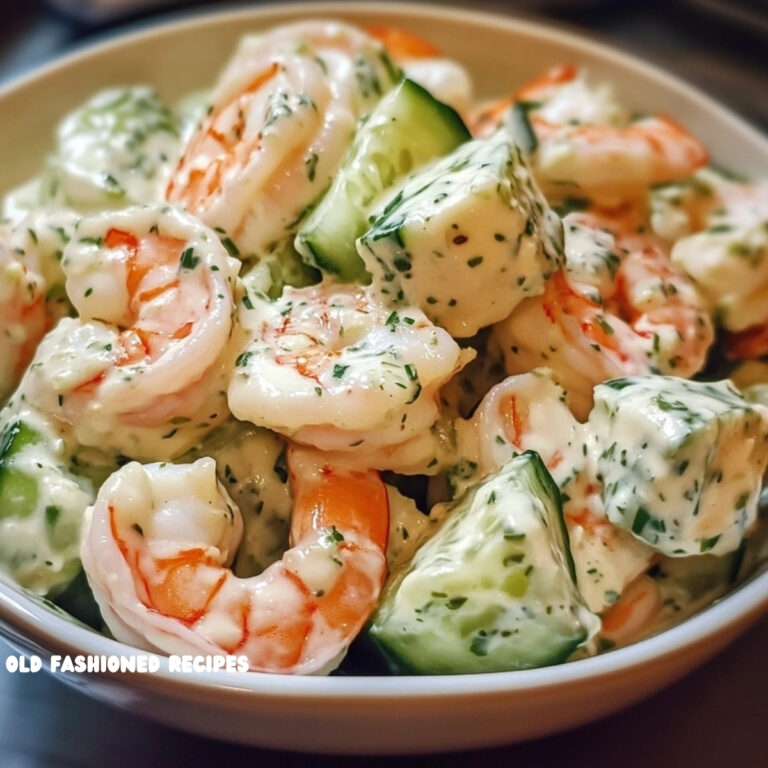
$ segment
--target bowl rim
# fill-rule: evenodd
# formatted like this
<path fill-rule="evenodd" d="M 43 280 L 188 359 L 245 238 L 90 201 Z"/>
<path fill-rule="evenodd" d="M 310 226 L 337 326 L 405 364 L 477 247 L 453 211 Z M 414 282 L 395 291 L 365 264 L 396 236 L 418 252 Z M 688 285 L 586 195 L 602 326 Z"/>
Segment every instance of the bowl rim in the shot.
<path fill-rule="evenodd" d="M 292 676 L 251 672 L 202 672 L 181 675 L 170 671 L 167 658 L 159 655 L 160 670 L 150 675 L 103 672 L 100 677 L 130 679 L 133 686 L 181 692 L 186 697 L 204 699 L 214 688 L 237 697 L 316 701 L 347 700 L 352 697 L 361 701 L 424 700 L 446 697 L 484 697 L 495 694 L 559 688 L 624 672 L 685 651 L 757 619 L 768 607 L 768 571 L 756 574 L 716 602 L 680 623 L 625 647 L 601 655 L 537 669 L 475 674 L 420 676 L 346 676 L 330 677 Z M 619 64 L 645 80 L 679 92 L 708 111 L 729 130 L 746 136 L 768 155 L 768 138 L 749 122 L 682 79 L 587 34 L 562 28 L 559 24 L 534 21 L 514 15 L 420 3 L 374 2 L 353 5 L 338 0 L 331 2 L 298 2 L 261 4 L 257 7 L 222 10 L 174 12 L 156 22 L 88 43 L 0 86 L 0 101 L 63 69 L 106 53 L 109 49 L 163 38 L 166 34 L 193 30 L 211 23 L 220 24 L 259 22 L 276 15 L 283 17 L 334 17 L 350 15 L 375 17 L 385 12 L 408 17 L 451 18 L 460 23 L 486 27 L 491 25 L 551 43 L 559 43 Z M 0 576 L 0 634 L 8 634 L 12 643 L 28 646 L 29 639 L 46 654 L 134 655 L 147 653 L 107 637 L 63 617 L 27 595 L 18 587 Z"/>

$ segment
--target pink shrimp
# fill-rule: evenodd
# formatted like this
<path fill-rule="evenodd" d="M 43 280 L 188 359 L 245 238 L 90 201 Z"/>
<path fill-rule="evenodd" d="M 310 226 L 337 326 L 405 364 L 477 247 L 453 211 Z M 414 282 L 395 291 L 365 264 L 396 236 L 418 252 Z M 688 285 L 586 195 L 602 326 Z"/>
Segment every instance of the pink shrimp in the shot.
<path fill-rule="evenodd" d="M 690 194 L 690 199 L 682 198 L 676 213 L 685 221 L 690 232 L 675 242 L 671 257 L 676 267 L 684 271 L 696 285 L 727 334 L 725 338 L 726 355 L 734 359 L 754 358 L 768 354 L 768 305 L 765 300 L 768 283 L 768 182 L 751 184 L 736 182 L 709 173 L 698 179 L 709 193 Z"/>
<path fill-rule="evenodd" d="M 655 581 L 649 575 L 641 575 L 629 585 L 625 591 L 605 613 L 602 618 L 601 636 L 609 641 L 618 645 L 624 645 L 638 639 L 646 632 L 661 609 L 660 591 Z"/>
<path fill-rule="evenodd" d="M 441 52 L 430 42 L 409 32 L 397 27 L 378 25 L 367 27 L 366 31 L 373 37 L 381 41 L 389 55 L 396 61 L 400 61 L 421 58 L 435 58 L 441 56 Z"/>
<path fill-rule="evenodd" d="M 45 412 L 72 426 L 81 444 L 116 449 L 131 457 L 152 456 L 155 449 L 146 443 L 151 436 L 169 435 L 162 451 L 164 459 L 188 448 L 209 428 L 228 415 L 221 377 L 232 324 L 233 282 L 239 264 L 228 256 L 215 234 L 187 215 L 164 207 L 144 207 L 83 219 L 61 262 L 67 276 L 67 291 L 80 317 L 62 320 L 43 341 L 24 384 L 27 397 Z"/>
<path fill-rule="evenodd" d="M 470 452 L 477 456 L 480 475 L 495 471 L 517 452 L 533 450 L 539 454 L 561 490 L 565 518 L 580 591 L 590 609 L 597 613 L 602 612 L 616 594 L 621 594 L 626 585 L 648 569 L 656 557 L 654 551 L 626 531 L 615 527 L 605 515 L 601 500 L 601 484 L 597 478 L 585 448 L 587 440 L 586 427 L 578 423 L 569 410 L 566 394 L 545 368 L 510 377 L 490 390 L 481 403 L 472 421 L 459 426 L 463 444 L 476 443 Z"/>
<path fill-rule="evenodd" d="M 547 192 L 558 196 L 575 191 L 593 198 L 614 201 L 637 197 L 651 185 L 686 178 L 708 162 L 708 153 L 701 143 L 673 119 L 663 115 L 628 121 L 621 111 L 603 91 L 589 87 L 577 69 L 569 64 L 553 69 L 519 89 L 515 94 L 477 111 L 470 119 L 470 126 L 476 136 L 487 136 L 501 125 L 510 109 L 517 103 L 523 106 L 538 143 L 531 160 L 536 178 Z"/>
<path fill-rule="evenodd" d="M 328 186 L 352 138 L 358 120 L 368 112 L 391 85 L 393 72 L 385 65 L 381 43 L 350 26 L 329 22 L 305 22 L 280 27 L 265 35 L 245 37 L 214 90 L 211 110 L 196 134 L 192 136 L 166 189 L 167 200 L 183 205 L 210 227 L 224 230 L 244 255 L 262 255 L 272 244 L 292 234 L 306 209 Z"/>
<path fill-rule="evenodd" d="M 43 277 L 18 259 L 0 242 L 0 358 L 3 362 L 0 368 L 0 403 L 11 392 L 21 377 L 48 325 L 45 304 L 45 287 Z"/>
<path fill-rule="evenodd" d="M 567 216 L 565 220 L 567 270 L 559 271 L 549 280 L 542 295 L 522 302 L 507 319 L 495 327 L 494 336 L 504 353 L 507 373 L 522 373 L 543 364 L 553 369 L 569 394 L 571 406 L 579 417 L 584 417 L 591 406 L 592 387 L 603 380 L 625 375 L 641 375 L 655 372 L 688 377 L 702 368 L 715 335 L 709 314 L 693 285 L 680 270 L 673 266 L 655 238 L 637 230 L 635 214 L 622 210 L 612 219 L 605 210 Z M 597 256 L 602 260 L 601 279 L 597 282 L 584 265 Z M 607 262 L 605 235 L 613 237 L 612 262 Z"/>
<path fill-rule="evenodd" d="M 126 465 L 103 484 L 83 534 L 82 558 L 86 574 L 110 629 L 118 639 L 171 653 L 186 652 L 246 656 L 251 670 L 295 674 L 324 673 L 335 667 L 375 606 L 386 572 L 385 551 L 389 530 L 389 512 L 386 488 L 377 473 L 329 466 L 318 452 L 292 447 L 287 457 L 294 497 L 290 549 L 260 575 L 241 580 L 229 568 L 242 533 L 241 515 L 217 483 L 213 459 L 202 459 L 191 465 Z"/>

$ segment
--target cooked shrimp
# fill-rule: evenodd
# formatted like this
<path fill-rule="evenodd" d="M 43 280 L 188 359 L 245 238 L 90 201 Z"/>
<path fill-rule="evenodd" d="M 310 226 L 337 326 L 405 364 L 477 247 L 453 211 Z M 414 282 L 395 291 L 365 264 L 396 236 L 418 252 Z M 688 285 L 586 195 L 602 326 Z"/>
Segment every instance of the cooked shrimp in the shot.
<path fill-rule="evenodd" d="M 601 381 L 620 376 L 659 373 L 690 377 L 703 367 L 714 333 L 709 315 L 691 282 L 672 265 L 653 239 L 647 239 L 648 246 L 640 247 L 645 238 L 634 230 L 615 237 L 603 229 L 594 229 L 596 221 L 604 223 L 605 213 L 596 220 L 592 214 L 571 214 L 564 220 L 567 269 L 556 273 L 547 283 L 543 295 L 525 301 L 504 321 L 494 328 L 494 337 L 504 352 L 506 371 L 511 374 L 525 372 L 541 364 L 553 368 L 569 395 L 571 405 L 578 417 L 585 417 L 591 405 L 592 387 Z M 585 265 L 599 264 L 599 281 L 586 274 Z"/>
<path fill-rule="evenodd" d="M 395 78 L 379 42 L 347 25 L 330 22 L 304 22 L 278 28 L 267 34 L 245 37 L 212 93 L 212 111 L 188 144 L 167 188 L 167 199 L 182 204 L 209 226 L 224 230 L 244 255 L 260 255 L 272 244 L 292 234 L 307 207 L 327 188 L 349 145 L 359 119 L 370 111 Z"/>
<path fill-rule="evenodd" d="M 563 126 L 552 124 L 534 115 L 530 119 L 540 143 L 533 164 L 535 174 L 549 191 L 554 186 L 570 186 L 593 197 L 624 198 L 631 197 L 651 185 L 687 177 L 709 160 L 705 148 L 681 126 L 667 116 L 643 118 L 620 128 L 599 125 Z"/>
<path fill-rule="evenodd" d="M 510 108 L 517 103 L 524 111 L 537 140 L 531 160 L 535 175 L 547 193 L 557 196 L 577 192 L 596 199 L 616 201 L 636 197 L 651 185 L 686 178 L 708 162 L 708 154 L 703 145 L 672 119 L 665 116 L 646 117 L 630 122 L 605 89 L 592 89 L 574 67 L 564 66 L 553 70 L 520 89 L 514 96 L 482 109 L 469 120 L 475 135 L 488 135 L 504 121 Z"/>
<path fill-rule="evenodd" d="M 169 458 L 188 448 L 227 414 L 223 390 L 224 361 L 232 325 L 232 287 L 239 263 L 229 257 L 215 234 L 184 213 L 165 207 L 149 206 L 82 219 L 74 239 L 67 245 L 62 263 L 67 277 L 66 288 L 80 318 L 63 320 L 43 340 L 23 386 L 27 397 L 43 411 L 72 426 L 80 444 L 117 450 L 130 457 Z"/>
<path fill-rule="evenodd" d="M 617 645 L 624 645 L 638 639 L 645 633 L 662 608 L 660 591 L 656 583 L 650 576 L 641 575 L 628 586 L 626 590 L 604 614 L 602 620 L 601 637 Z"/>
<path fill-rule="evenodd" d="M 565 392 L 545 368 L 530 373 L 511 377 L 489 390 L 471 421 L 462 423 L 458 426 L 464 451 L 476 457 L 480 477 L 496 470 L 515 454 L 527 450 L 534 450 L 540 455 L 561 491 L 565 518 L 580 591 L 590 609 L 599 613 L 622 593 L 626 585 L 648 569 L 655 557 L 653 550 L 627 532 L 614 526 L 606 517 L 600 497 L 601 485 L 591 464 L 586 445 L 587 429 L 571 416 Z"/>
<path fill-rule="evenodd" d="M 75 229 L 81 217 L 72 211 L 46 208 L 27 212 L 14 221 L 0 234 L 0 238 L 20 261 L 31 271 L 42 277 L 42 289 L 45 295 L 45 305 L 51 327 L 62 317 L 73 314 L 73 308 L 66 294 L 65 287 L 65 277 L 61 264 L 64 248 L 74 235 Z"/>
<path fill-rule="evenodd" d="M 433 325 L 420 310 L 413 308 L 391 311 L 380 304 L 368 289 L 325 284 L 302 289 L 286 288 L 278 301 L 270 302 L 253 297 L 238 315 L 249 338 L 236 363 L 228 394 L 230 408 L 236 417 L 277 431 L 297 441 L 330 451 L 352 451 L 358 456 L 396 447 L 428 430 L 438 418 L 437 393 L 440 388 L 473 354 L 463 353 L 447 332 Z"/>
<path fill-rule="evenodd" d="M 400 28 L 387 26 L 373 26 L 366 29 L 371 36 L 381 41 L 392 60 L 403 69 L 406 76 L 421 85 L 437 98 L 463 114 L 468 113 L 472 100 L 472 83 L 468 73 L 459 63 L 444 56 L 441 51 L 428 41 Z"/>
<path fill-rule="evenodd" d="M 45 291 L 43 278 L 39 273 L 27 267 L 5 244 L 0 242 L 0 361 L 0 403 L 8 396 L 20 379 L 46 329 Z"/>
<path fill-rule="evenodd" d="M 709 173 L 698 178 L 699 186 L 708 185 L 697 194 L 688 196 L 677 211 L 684 211 L 684 220 L 690 233 L 678 240 L 672 248 L 672 262 L 689 276 L 699 289 L 720 323 L 729 333 L 725 343 L 729 356 L 736 358 L 758 357 L 768 353 L 768 303 L 764 300 L 768 285 L 768 182 L 750 184 L 737 182 Z"/>
<path fill-rule="evenodd" d="M 520 88 L 511 96 L 480 107 L 470 117 L 470 128 L 475 135 L 484 136 L 496 130 L 516 102 L 522 103 L 528 109 L 534 109 L 545 119 L 554 124 L 590 124 L 619 125 L 628 121 L 628 113 L 615 101 L 611 87 L 606 84 L 596 85 L 587 82 L 584 74 L 571 65 L 560 65 L 552 68 Z"/>
<path fill-rule="evenodd" d="M 109 628 L 118 639 L 160 651 L 245 655 L 255 671 L 302 674 L 326 673 L 336 666 L 372 611 L 385 576 L 385 550 L 388 534 L 388 505 L 386 489 L 378 474 L 328 466 L 317 452 L 295 448 L 289 452 L 288 461 L 294 496 L 290 550 L 258 576 L 240 580 L 229 569 L 242 533 L 240 513 L 217 482 L 214 461 L 204 458 L 190 465 L 130 464 L 118 471 L 104 484 L 86 522 L 81 554 L 86 574 Z"/>

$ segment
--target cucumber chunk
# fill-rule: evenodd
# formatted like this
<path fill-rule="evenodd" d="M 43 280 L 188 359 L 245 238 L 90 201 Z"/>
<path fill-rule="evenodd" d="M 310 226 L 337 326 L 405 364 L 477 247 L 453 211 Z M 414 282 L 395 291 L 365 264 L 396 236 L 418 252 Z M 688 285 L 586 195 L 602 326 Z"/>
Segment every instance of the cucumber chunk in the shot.
<path fill-rule="evenodd" d="M 385 97 L 360 127 L 348 155 L 327 193 L 299 230 L 295 244 L 306 263 L 333 275 L 346 283 L 365 279 L 365 268 L 355 248 L 355 242 L 366 230 L 368 209 L 378 195 L 420 165 L 450 152 L 469 139 L 470 135 L 460 116 L 450 107 L 438 101 L 426 90 L 411 80 L 406 79 Z"/>
<path fill-rule="evenodd" d="M 164 190 L 178 154 L 181 150 L 178 121 L 152 88 L 141 86 L 103 90 L 65 117 L 58 128 L 56 149 L 48 159 L 41 182 L 41 203 L 66 207 L 83 212 L 125 207 L 164 199 Z"/>
<path fill-rule="evenodd" d="M 0 417 L 6 423 L 0 432 L 0 569 L 6 572 L 19 584 L 38 594 L 55 594 L 66 586 L 80 570 L 79 551 L 81 521 L 86 508 L 94 499 L 93 484 L 85 478 L 74 475 L 70 468 L 70 457 L 62 439 L 53 426 L 40 415 L 28 410 L 15 413 L 9 404 Z"/>
<path fill-rule="evenodd" d="M 745 401 L 729 381 L 707 383 L 660 376 L 611 380 L 594 388 L 595 404 L 589 418 L 590 445 L 603 486 L 602 496 L 606 514 L 615 525 L 628 530 L 661 553 L 674 557 L 703 554 L 724 555 L 737 549 L 756 518 L 758 494 L 768 459 L 768 409 Z"/>
<path fill-rule="evenodd" d="M 451 507 L 445 524 L 417 553 L 409 566 L 390 583 L 373 618 L 369 633 L 396 670 L 427 674 L 452 674 L 501 671 L 537 667 L 562 661 L 595 634 L 600 622 L 586 607 L 577 591 L 558 489 L 537 453 L 529 451 L 514 457 L 494 475 L 482 481 Z"/>
<path fill-rule="evenodd" d="M 305 264 L 294 248 L 293 240 L 289 238 L 276 243 L 273 249 L 253 260 L 247 261 L 240 275 L 247 293 L 265 296 L 271 299 L 279 299 L 287 286 L 302 288 L 320 282 L 321 275 L 319 271 Z M 248 300 L 252 301 L 254 296 L 250 296 Z"/>
<path fill-rule="evenodd" d="M 505 131 L 501 131 L 490 138 L 468 142 L 448 156 L 414 174 L 379 211 L 370 228 L 358 241 L 358 251 L 372 277 L 374 287 L 395 305 L 415 305 L 455 337 L 468 338 L 481 328 L 503 320 L 523 299 L 542 293 L 547 279 L 564 263 L 562 224 L 539 191 L 520 151 Z"/>
<path fill-rule="evenodd" d="M 17 420 L 7 424 L 0 435 L 0 520 L 9 516 L 26 517 L 34 512 L 38 499 L 37 482 L 31 477 L 13 467 L 13 459 L 27 447 L 40 442 L 40 435 L 23 421 Z"/>

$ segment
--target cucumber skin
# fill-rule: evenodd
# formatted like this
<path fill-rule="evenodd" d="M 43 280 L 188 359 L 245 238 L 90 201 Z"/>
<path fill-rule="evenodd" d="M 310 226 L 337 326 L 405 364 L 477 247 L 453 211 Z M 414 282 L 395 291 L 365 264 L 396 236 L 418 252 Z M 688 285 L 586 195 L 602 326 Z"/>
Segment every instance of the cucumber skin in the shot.
<path fill-rule="evenodd" d="M 360 203 L 348 199 L 345 189 L 355 170 L 365 186 L 372 187 L 369 175 L 362 174 L 361 167 L 370 169 L 375 155 L 380 148 L 381 133 L 385 144 L 393 138 L 385 133 L 391 122 L 399 117 L 406 130 L 411 129 L 408 111 L 409 101 L 415 99 L 421 102 L 421 111 L 433 111 L 435 119 L 443 121 L 440 152 L 420 152 L 415 165 L 421 165 L 450 152 L 462 143 L 470 139 L 471 135 L 459 114 L 451 107 L 438 101 L 421 86 L 408 79 L 403 79 L 361 126 L 346 157 L 331 186 L 297 234 L 295 246 L 308 266 L 317 268 L 343 282 L 369 282 L 365 267 L 356 249 L 355 242 L 368 228 L 367 209 L 376 196 L 405 174 L 400 174 L 389 184 L 377 179 L 376 188 L 364 189 L 365 197 Z M 335 222 L 339 221 L 335 214 L 339 206 L 346 206 L 347 216 L 339 227 Z M 420 142 L 411 142 L 411 148 L 418 149 Z M 450 136 L 455 141 L 445 141 Z"/>
<path fill-rule="evenodd" d="M 482 626 L 472 617 L 477 615 L 477 608 L 470 603 L 472 630 L 459 634 L 455 619 L 463 606 L 456 611 L 448 608 L 430 623 L 427 606 L 422 605 L 420 618 L 390 621 L 397 609 L 392 607 L 402 581 L 420 566 L 406 568 L 387 590 L 376 613 L 369 624 L 368 632 L 394 674 L 459 674 L 507 671 L 544 666 L 564 661 L 595 632 L 599 623 L 581 604 L 573 577 L 572 562 L 568 553 L 568 540 L 557 487 L 537 454 L 528 451 L 511 460 L 527 466 L 527 492 L 535 496 L 543 496 L 548 504 L 547 524 L 565 556 L 561 576 L 573 602 L 570 612 L 579 621 L 562 631 L 568 623 L 541 612 L 535 627 L 530 619 L 521 648 L 514 648 L 514 634 L 502 650 L 492 648 L 490 653 L 477 653 L 473 648 L 478 635 L 471 639 L 470 633 Z M 484 482 L 468 493 L 457 506 L 469 499 L 469 505 L 448 517 L 446 523 L 436 536 L 450 528 L 451 520 L 470 513 L 474 496 L 488 486 Z M 481 603 L 479 615 L 493 613 L 494 606 L 488 603 L 484 609 Z M 440 585 L 428 577 L 429 586 Z M 486 626 L 490 629 L 500 613 Z M 467 582 L 471 584 L 473 574 L 468 574 Z"/>

